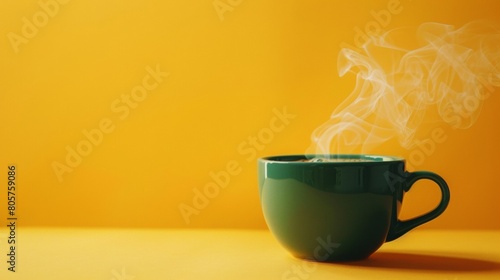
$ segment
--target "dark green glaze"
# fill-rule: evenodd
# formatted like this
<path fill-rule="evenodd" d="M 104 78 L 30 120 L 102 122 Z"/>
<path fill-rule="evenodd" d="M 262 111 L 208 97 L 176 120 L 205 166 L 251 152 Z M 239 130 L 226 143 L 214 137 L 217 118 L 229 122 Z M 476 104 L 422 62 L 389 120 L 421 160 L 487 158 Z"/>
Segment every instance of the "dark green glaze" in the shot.
<path fill-rule="evenodd" d="M 311 154 L 262 158 L 258 162 L 260 198 L 265 219 L 271 231 L 281 244 L 296 257 L 322 261 L 342 261 L 364 259 L 377 250 L 384 242 L 394 240 L 415 227 L 436 218 L 446 209 L 450 196 L 446 182 L 437 174 L 423 171 L 410 173 L 404 170 L 405 159 L 395 157 L 360 155 L 331 155 L 332 158 L 362 159 L 371 160 L 364 162 L 301 162 L 296 160 L 311 158 Z M 399 221 L 398 216 L 404 194 L 418 179 L 430 179 L 437 183 L 442 193 L 442 199 L 437 208 L 422 216 L 406 221 Z"/>

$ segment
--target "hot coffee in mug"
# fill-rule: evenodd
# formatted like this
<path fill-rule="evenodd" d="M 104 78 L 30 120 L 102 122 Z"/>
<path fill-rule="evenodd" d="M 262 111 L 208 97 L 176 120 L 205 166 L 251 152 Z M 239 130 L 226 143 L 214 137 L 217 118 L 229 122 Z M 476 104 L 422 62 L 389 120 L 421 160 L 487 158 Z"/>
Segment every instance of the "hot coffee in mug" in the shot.
<path fill-rule="evenodd" d="M 259 190 L 263 213 L 270 231 L 289 252 L 296 257 L 319 261 L 340 261 L 366 259 L 384 243 L 398 238 L 410 230 L 439 216 L 447 207 L 450 196 L 447 184 L 440 175 L 427 171 L 409 172 L 405 170 L 405 160 L 399 157 L 371 155 L 284 155 L 258 159 Z M 408 220 L 402 221 L 398 219 L 404 195 L 416 181 L 423 179 L 433 180 L 441 190 L 441 200 L 435 209 L 421 216 Z"/>

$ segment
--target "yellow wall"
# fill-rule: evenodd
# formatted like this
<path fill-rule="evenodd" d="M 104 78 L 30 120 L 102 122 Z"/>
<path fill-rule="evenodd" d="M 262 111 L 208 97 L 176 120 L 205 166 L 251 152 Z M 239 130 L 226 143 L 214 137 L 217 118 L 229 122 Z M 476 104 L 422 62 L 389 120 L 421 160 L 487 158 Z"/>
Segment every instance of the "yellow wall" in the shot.
<path fill-rule="evenodd" d="M 238 227 L 265 228 L 257 195 L 256 158 L 265 155 L 304 152 L 309 145 L 311 132 L 326 120 L 337 105 L 348 96 L 353 86 L 353 77 L 338 78 L 337 57 L 341 45 L 354 44 L 355 28 L 361 28 L 374 21 L 373 13 L 397 4 L 400 12 L 392 15 L 385 29 L 418 25 L 423 22 L 435 21 L 459 26 L 476 19 L 499 19 L 497 1 L 389 1 L 268 1 L 260 0 L 152 1 L 43 0 L 17 1 L 0 1 L 0 99 L 0 167 L 7 178 L 7 166 L 15 165 L 17 169 L 18 196 L 17 211 L 21 225 L 197 227 Z M 498 200 L 500 189 L 494 176 L 498 171 L 499 137 L 496 133 L 500 100 L 496 90 L 485 102 L 476 124 L 468 130 L 454 130 L 444 125 L 432 127 L 442 129 L 446 140 L 439 142 L 414 169 L 429 169 L 441 174 L 449 183 L 452 194 L 450 206 L 443 216 L 425 226 L 435 228 L 500 228 Z M 406 197 L 403 216 L 410 217 L 426 211 L 436 203 L 436 190 L 432 184 L 420 183 Z M 378 148 L 378 153 L 408 156 L 413 152 L 390 143 Z M 186 224 L 178 207 L 194 207 L 193 198 L 199 207 Z M 213 191 L 207 202 L 197 198 L 196 191 Z M 224 188 L 214 188 L 214 174 L 227 181 Z M 252 143 L 252 137 L 261 135 L 268 143 Z M 0 190 L 0 205 L 6 205 L 6 190 Z M 81 158 L 75 157 L 72 151 L 81 151 Z"/>

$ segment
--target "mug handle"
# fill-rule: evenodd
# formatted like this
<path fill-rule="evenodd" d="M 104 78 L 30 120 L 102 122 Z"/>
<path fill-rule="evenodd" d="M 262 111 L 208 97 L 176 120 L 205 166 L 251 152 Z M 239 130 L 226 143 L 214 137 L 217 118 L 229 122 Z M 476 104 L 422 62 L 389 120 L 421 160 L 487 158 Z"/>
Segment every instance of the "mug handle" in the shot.
<path fill-rule="evenodd" d="M 441 191 L 441 200 L 437 207 L 431 211 L 415 218 L 403 221 L 396 218 L 395 224 L 392 224 L 387 236 L 386 242 L 391 241 L 400 237 L 412 229 L 422 224 L 434 219 L 444 212 L 448 205 L 450 198 L 450 192 L 447 184 L 443 178 L 437 174 L 427 171 L 418 171 L 416 172 L 405 172 L 404 187 L 404 192 L 409 191 L 413 184 L 417 181 L 423 179 L 428 179 L 435 182 L 439 187 Z"/>

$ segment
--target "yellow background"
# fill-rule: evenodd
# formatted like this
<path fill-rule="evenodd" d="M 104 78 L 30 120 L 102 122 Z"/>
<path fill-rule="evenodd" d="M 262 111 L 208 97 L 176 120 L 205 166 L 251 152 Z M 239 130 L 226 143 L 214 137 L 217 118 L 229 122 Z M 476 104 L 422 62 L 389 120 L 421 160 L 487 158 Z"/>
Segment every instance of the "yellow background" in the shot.
<path fill-rule="evenodd" d="M 4 189 L 0 191 L 1 210 L 6 208 L 7 165 L 15 165 L 17 169 L 17 210 L 20 226 L 205 227 L 266 228 L 258 200 L 255 156 L 237 149 L 250 143 L 249 138 L 267 132 L 276 110 L 285 110 L 295 117 L 256 151 L 256 156 L 303 153 L 310 144 L 310 135 L 351 92 L 354 80 L 352 76 L 338 78 L 337 55 L 342 44 L 354 45 L 355 27 L 363 28 L 374 19 L 371 12 L 387 9 L 388 1 L 211 1 L 123 1 L 71 0 L 57 4 L 58 10 L 15 50 L 7 34 L 22 34 L 23 19 L 44 21 L 39 1 L 0 1 L 0 131 L 0 167 Z M 500 101 L 496 90 L 485 102 L 476 125 L 466 130 L 454 130 L 442 125 L 447 141 L 438 144 L 415 169 L 436 171 L 449 182 L 452 197 L 449 207 L 441 217 L 423 226 L 430 228 L 463 228 L 500 229 L 498 198 L 500 194 L 497 179 L 499 157 L 498 112 Z M 499 19 L 497 1 L 420 1 L 400 0 L 401 12 L 392 16 L 386 29 L 408 26 L 412 27 L 431 21 L 459 26 L 477 19 Z M 61 182 L 54 171 L 53 162 L 64 164 L 68 146 L 73 149 L 86 138 L 82 131 L 97 129 L 102 120 L 109 120 L 115 129 L 103 137 L 70 173 L 64 173 Z M 196 190 L 200 190 L 213 181 L 209 174 L 226 170 L 228 163 L 238 163 L 238 171 L 224 188 L 185 223 L 179 205 L 192 205 Z M 147 66 L 170 74 L 122 119 L 111 105 L 141 83 L 148 73 Z M 437 203 L 437 188 L 430 183 L 419 183 L 407 194 L 402 217 L 411 217 L 429 210 Z M 411 152 L 389 142 L 374 152 L 408 157 Z M 223 7 L 231 7 L 220 15 L 213 4 Z"/>

